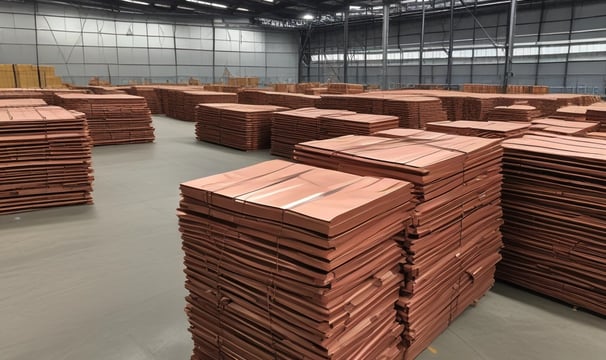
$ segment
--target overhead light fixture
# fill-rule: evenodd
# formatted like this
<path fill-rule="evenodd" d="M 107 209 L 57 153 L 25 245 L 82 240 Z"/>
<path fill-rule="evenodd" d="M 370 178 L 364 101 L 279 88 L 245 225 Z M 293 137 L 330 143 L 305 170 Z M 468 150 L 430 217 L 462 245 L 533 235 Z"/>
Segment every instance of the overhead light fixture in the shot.
<path fill-rule="evenodd" d="M 354 5 L 350 5 L 352 6 L 349 6 L 349 10 L 353 10 L 356 11 L 361 9 L 361 6 Z"/>
<path fill-rule="evenodd" d="M 263 0 L 266 2 L 272 3 L 275 1 L 273 0 Z"/>
<path fill-rule="evenodd" d="M 166 4 L 158 3 L 154 3 L 154 6 L 163 8 L 167 8 L 167 9 L 171 8 L 171 6 Z"/>
<path fill-rule="evenodd" d="M 204 1 L 198 0 L 186 0 L 187 2 L 194 3 L 206 6 L 214 7 L 219 8 L 225 9 L 229 6 L 223 4 L 211 2 Z"/>
<path fill-rule="evenodd" d="M 134 0 L 121 0 L 121 1 L 133 4 L 142 5 L 150 6 L 150 3 L 142 1 Z"/>
<path fill-rule="evenodd" d="M 236 9 L 236 10 L 245 12 L 249 12 L 250 10 L 246 8 L 239 7 L 237 8 Z"/>
<path fill-rule="evenodd" d="M 177 8 L 183 10 L 192 11 L 196 10 L 194 8 L 178 5 Z"/>
<path fill-rule="evenodd" d="M 303 14 L 303 19 L 308 20 L 313 20 L 314 18 L 314 16 L 310 14 L 305 14 L 304 16 Z"/>

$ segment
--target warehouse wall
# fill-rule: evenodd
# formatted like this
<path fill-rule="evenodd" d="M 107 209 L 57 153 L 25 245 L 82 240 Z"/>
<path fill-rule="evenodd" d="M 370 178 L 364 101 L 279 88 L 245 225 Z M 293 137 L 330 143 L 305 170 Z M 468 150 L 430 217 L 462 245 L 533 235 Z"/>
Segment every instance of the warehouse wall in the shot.
<path fill-rule="evenodd" d="M 85 85 L 91 77 L 98 76 L 115 84 L 126 84 L 130 81 L 167 82 L 185 82 L 191 77 L 208 82 L 219 81 L 229 72 L 232 76 L 258 76 L 263 83 L 296 81 L 298 61 L 298 33 L 286 31 L 273 31 L 252 27 L 244 23 L 203 20 L 191 21 L 186 19 L 154 18 L 134 14 L 114 13 L 98 10 L 40 4 L 34 17 L 34 4 L 28 3 L 0 2 L 0 63 L 25 63 L 36 64 L 36 39 L 38 43 L 39 64 L 55 66 L 58 74 L 67 82 Z"/>
<path fill-rule="evenodd" d="M 539 1 L 529 5 L 521 1 L 518 9 L 512 84 L 542 84 L 551 86 L 554 92 L 571 91 L 598 93 L 603 94 L 606 86 L 606 2 L 597 0 L 573 1 L 546 0 L 542 6 Z M 490 40 L 502 45 L 506 42 L 508 18 L 508 5 L 492 8 L 488 11 L 479 9 L 475 14 L 481 26 L 476 23 L 472 15 L 474 9 L 472 4 L 467 10 L 456 12 L 454 30 L 455 45 L 453 60 L 453 84 L 460 84 L 469 82 L 499 84 L 503 81 L 504 50 L 495 48 Z M 389 69 L 390 87 L 410 86 L 419 82 L 419 49 L 421 22 L 420 16 L 393 19 L 390 27 L 389 48 Z M 365 25 L 355 25 L 355 16 L 350 18 L 354 25 L 350 26 L 349 81 L 370 84 L 381 84 L 381 21 Z M 313 29 L 311 37 L 310 50 L 312 58 L 311 66 L 300 68 L 303 81 L 308 78 L 312 81 L 337 81 L 342 79 L 343 27 Z M 423 83 L 446 84 L 447 56 L 449 37 L 449 18 L 447 13 L 428 15 L 426 22 Z"/>

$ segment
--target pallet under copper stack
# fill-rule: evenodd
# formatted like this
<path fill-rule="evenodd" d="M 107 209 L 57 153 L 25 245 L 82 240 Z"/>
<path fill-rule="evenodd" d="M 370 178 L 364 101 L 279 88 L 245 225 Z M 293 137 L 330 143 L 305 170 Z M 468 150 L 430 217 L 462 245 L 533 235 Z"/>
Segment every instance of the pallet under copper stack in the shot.
<path fill-rule="evenodd" d="M 155 138 L 151 115 L 145 99 L 137 96 L 116 94 L 112 95 L 80 94 L 57 94 L 56 98 L 59 105 L 67 109 L 74 110 L 86 114 L 91 137 L 94 145 L 108 145 L 153 142 Z"/>
<path fill-rule="evenodd" d="M 604 194 L 606 190 L 606 139 L 593 139 L 577 137 L 559 136 L 550 137 L 527 135 L 522 138 L 506 140 L 503 144 L 505 150 L 504 161 L 503 207 L 505 223 L 502 229 L 504 238 L 503 261 L 499 264 L 497 274 L 498 278 L 606 316 L 606 198 Z"/>
<path fill-rule="evenodd" d="M 0 109 L 0 193 L 0 214 L 20 212 L 49 207 L 92 203 L 91 141 L 83 114 L 76 114 L 59 107 L 42 107 L 6 108 Z"/>
<path fill-rule="evenodd" d="M 424 129 L 427 122 L 443 121 L 447 120 L 447 115 L 442 106 L 441 99 L 433 97 L 411 96 L 403 96 L 389 99 L 384 102 L 384 114 L 393 115 L 400 117 L 400 127 L 416 129 Z"/>
<path fill-rule="evenodd" d="M 520 136 L 529 131 L 531 125 L 527 123 L 518 123 L 499 121 L 494 122 L 490 121 L 474 121 L 461 120 L 457 121 L 448 121 L 427 123 L 426 130 L 456 135 L 481 137 L 484 138 L 508 138 Z"/>
<path fill-rule="evenodd" d="M 271 143 L 271 131 L 273 112 L 288 110 L 286 108 L 269 105 L 232 104 L 228 103 L 226 104 L 201 104 L 196 107 L 196 136 L 198 140 L 210 142 L 246 151 L 251 150 L 266 149 L 270 147 Z"/>
<path fill-rule="evenodd" d="M 242 169 L 180 184 L 182 197 L 178 214 L 185 255 L 186 287 L 188 291 L 186 310 L 194 343 L 192 359 L 328 359 L 393 360 L 401 358 L 400 335 L 403 327 L 396 322 L 395 304 L 402 279 L 400 272 L 401 250 L 393 237 L 407 225 L 411 207 L 411 183 L 390 179 L 364 177 L 277 160 L 273 160 Z"/>
<path fill-rule="evenodd" d="M 493 286 L 495 266 L 500 259 L 499 251 L 502 245 L 499 227 L 502 223 L 500 201 L 501 179 L 501 155 L 500 140 L 442 134 L 409 129 L 396 129 L 383 132 L 388 138 L 361 136 L 350 136 L 304 143 L 296 146 L 294 159 L 304 163 L 362 175 L 391 177 L 412 182 L 414 186 L 413 192 L 418 202 L 413 213 L 413 222 L 399 238 L 406 259 L 403 268 L 405 279 L 397 306 L 399 317 L 404 326 L 403 343 L 407 350 L 404 359 L 413 359 L 420 353 L 459 315 L 470 305 L 483 296 Z"/>

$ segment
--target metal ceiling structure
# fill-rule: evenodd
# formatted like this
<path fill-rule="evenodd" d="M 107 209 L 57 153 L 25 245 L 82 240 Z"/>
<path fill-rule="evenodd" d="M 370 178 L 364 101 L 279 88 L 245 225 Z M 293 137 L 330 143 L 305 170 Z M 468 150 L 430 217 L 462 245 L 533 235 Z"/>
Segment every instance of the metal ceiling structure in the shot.
<path fill-rule="evenodd" d="M 395 17 L 402 15 L 418 13 L 424 10 L 428 12 L 450 11 L 451 0 L 366 0 L 362 1 L 348 0 L 210 0 L 30 0 L 44 3 L 49 3 L 99 9 L 115 12 L 124 12 L 151 15 L 166 16 L 219 17 L 248 18 L 252 24 L 282 28 L 305 28 L 309 26 L 329 26 L 343 23 L 348 13 L 350 24 L 369 22 L 380 20 L 384 14 L 384 5 L 388 3 L 390 16 Z M 472 4 L 477 7 L 509 3 L 509 0 L 454 0 L 456 8 L 464 8 Z M 29 0 L 20 0 L 25 2 Z"/>

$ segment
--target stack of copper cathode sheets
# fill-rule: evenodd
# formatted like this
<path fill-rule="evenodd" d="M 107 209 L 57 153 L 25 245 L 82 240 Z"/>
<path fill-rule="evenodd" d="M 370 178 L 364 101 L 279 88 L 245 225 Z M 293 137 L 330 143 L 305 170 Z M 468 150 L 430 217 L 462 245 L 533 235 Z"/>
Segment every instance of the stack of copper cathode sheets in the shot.
<path fill-rule="evenodd" d="M 335 114 L 326 116 L 322 116 L 319 120 L 320 126 L 318 139 L 326 139 L 350 134 L 353 135 L 370 135 L 377 132 L 398 127 L 399 122 L 399 118 L 395 116 L 368 114 Z"/>
<path fill-rule="evenodd" d="M 527 123 L 521 123 L 497 121 L 472 121 L 460 120 L 458 121 L 453 121 L 433 122 L 426 125 L 427 130 L 457 135 L 483 137 L 484 138 L 507 138 L 520 136 L 524 134 L 529 130 L 531 125 Z"/>
<path fill-rule="evenodd" d="M 249 150 L 266 149 L 270 147 L 272 118 L 274 112 L 279 111 L 288 110 L 286 108 L 268 105 L 226 104 L 201 104 L 196 107 L 196 136 L 198 140 L 210 142 L 231 147 L 242 150 Z"/>
<path fill-rule="evenodd" d="M 207 91 L 169 91 L 170 100 L 168 109 L 165 109 L 166 115 L 180 120 L 189 121 L 196 121 L 195 109 L 198 104 L 215 103 L 237 103 L 237 95 L 232 93 L 215 92 Z"/>
<path fill-rule="evenodd" d="M 59 107 L 50 106 L 34 108 L 0 108 L 0 180 L 0 214 L 11 213 L 55 206 L 92 203 L 91 144 L 85 119 Z"/>
<path fill-rule="evenodd" d="M 88 121 L 88 125 L 94 145 L 109 145 L 134 143 L 153 142 L 155 138 L 150 111 L 144 98 L 138 96 L 115 94 L 102 95 L 90 94 L 58 94 L 57 99 L 58 105 L 68 109 L 84 113 Z"/>
<path fill-rule="evenodd" d="M 584 136 L 588 133 L 599 130 L 600 124 L 596 122 L 582 121 L 571 121 L 549 118 L 542 118 L 538 119 L 534 119 L 531 123 L 531 130 L 562 135 L 577 136 Z"/>
<path fill-rule="evenodd" d="M 133 86 L 126 90 L 128 94 L 143 97 L 146 101 L 151 113 L 154 114 L 163 114 L 162 104 L 159 96 L 154 87 L 150 86 Z"/>
<path fill-rule="evenodd" d="M 503 205 L 505 223 L 503 227 L 504 244 L 503 260 L 498 267 L 498 278 L 601 314 L 606 315 L 606 197 L 606 140 L 577 137 L 559 136 L 550 137 L 527 135 L 521 138 L 508 140 L 503 143 L 504 151 L 504 166 Z"/>
<path fill-rule="evenodd" d="M 296 109 L 310 107 L 315 107 L 317 102 L 320 98 L 319 96 L 299 94 L 295 93 L 287 93 L 257 90 L 244 90 L 238 93 L 238 103 L 246 104 L 272 105 Z"/>
<path fill-rule="evenodd" d="M 65 94 L 58 94 L 57 99 L 57 105 L 86 114 L 91 137 L 94 145 L 109 145 L 153 142 L 155 138 L 151 115 L 144 98 L 138 96 L 117 94 L 113 95 Z"/>
<path fill-rule="evenodd" d="M 533 119 L 541 116 L 541 113 L 536 107 L 528 105 L 511 105 L 509 106 L 498 106 L 496 107 L 488 113 L 487 118 L 488 121 L 508 121 L 529 122 Z"/>
<path fill-rule="evenodd" d="M 9 108 L 32 107 L 36 107 L 45 106 L 48 104 L 44 100 L 40 99 L 20 98 L 15 99 L 0 99 L 0 108 Z"/>
<path fill-rule="evenodd" d="M 597 122 L 600 124 L 600 131 L 606 131 L 606 103 L 597 103 L 592 105 L 587 108 L 586 117 L 586 121 Z"/>
<path fill-rule="evenodd" d="M 274 115 L 271 136 L 271 154 L 284 157 L 291 158 L 295 144 L 311 140 L 320 139 L 320 118 L 327 116 L 342 115 L 353 115 L 356 113 L 345 110 L 323 109 L 311 108 L 303 108 L 294 110 L 279 112 Z"/>
<path fill-rule="evenodd" d="M 443 134 L 410 129 L 394 129 L 378 133 L 393 137 L 348 136 L 304 143 L 296 146 L 294 159 L 310 165 L 321 166 L 361 175 L 389 177 L 412 182 L 417 203 L 413 215 L 413 223 L 398 237 L 406 257 L 403 269 L 405 280 L 397 306 L 399 317 L 405 327 L 402 344 L 407 348 L 405 359 L 412 359 L 425 349 L 455 318 L 490 289 L 493 283 L 495 265 L 500 259 L 499 251 L 502 245 L 499 227 L 501 223 L 500 193 L 501 187 L 501 140 Z"/>
<path fill-rule="evenodd" d="M 587 106 L 566 106 L 558 109 L 555 114 L 551 115 L 551 117 L 565 120 L 574 121 L 586 121 Z"/>
<path fill-rule="evenodd" d="M 401 326 L 396 321 L 395 303 L 402 278 L 399 269 L 402 257 L 394 236 L 406 227 L 412 206 L 411 184 L 403 181 L 359 176 L 277 160 L 273 160 L 235 171 L 186 182 L 181 185 L 182 198 L 179 210 L 179 221 L 185 255 L 186 288 L 189 292 L 186 309 L 194 342 L 193 359 L 401 359 Z"/>
<path fill-rule="evenodd" d="M 404 96 L 389 99 L 384 102 L 384 106 L 383 113 L 400 117 L 400 127 L 416 129 L 424 129 L 427 122 L 442 121 L 447 120 L 447 113 L 443 110 L 440 98 L 416 96 Z"/>

